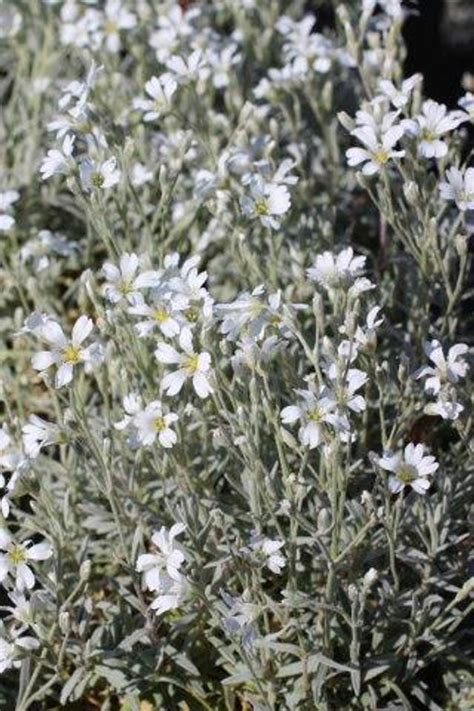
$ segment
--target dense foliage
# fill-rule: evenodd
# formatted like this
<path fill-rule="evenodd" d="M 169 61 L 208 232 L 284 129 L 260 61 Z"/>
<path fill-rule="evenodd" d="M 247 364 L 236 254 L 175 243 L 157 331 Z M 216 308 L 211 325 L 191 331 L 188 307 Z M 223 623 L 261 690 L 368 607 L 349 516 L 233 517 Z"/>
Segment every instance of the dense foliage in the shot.
<path fill-rule="evenodd" d="M 401 0 L 352 0 L 312 15 L 302 0 L 165 0 L 4 0 L 0 4 L 1 141 L 0 206 L 1 353 L 0 706 L 5 709 L 235 710 L 462 709 L 473 708 L 467 617 L 472 610 L 468 513 L 474 478 L 469 367 L 470 295 L 467 289 L 474 177 L 464 146 L 474 115 L 474 96 L 467 93 L 453 110 L 424 97 L 422 76 L 404 77 Z"/>

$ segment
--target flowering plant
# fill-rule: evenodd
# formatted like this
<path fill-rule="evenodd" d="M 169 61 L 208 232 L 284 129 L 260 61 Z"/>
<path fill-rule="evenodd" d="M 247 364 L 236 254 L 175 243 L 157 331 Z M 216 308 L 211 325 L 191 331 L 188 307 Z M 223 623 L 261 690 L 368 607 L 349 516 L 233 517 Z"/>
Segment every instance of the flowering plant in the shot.
<path fill-rule="evenodd" d="M 1 374 L 0 473 L 0 707 L 20 711 L 51 708 L 256 710 L 470 708 L 467 619 L 474 579 L 469 575 L 468 512 L 474 477 L 471 434 L 469 244 L 474 206 L 474 169 L 465 160 L 466 135 L 473 118 L 471 94 L 450 109 L 425 95 L 422 76 L 403 77 L 402 0 L 353 0 L 333 5 L 332 20 L 326 24 L 300 1 L 54 0 L 12 3 L 0 0 L 2 131 L 5 165 L 0 175 Z"/>

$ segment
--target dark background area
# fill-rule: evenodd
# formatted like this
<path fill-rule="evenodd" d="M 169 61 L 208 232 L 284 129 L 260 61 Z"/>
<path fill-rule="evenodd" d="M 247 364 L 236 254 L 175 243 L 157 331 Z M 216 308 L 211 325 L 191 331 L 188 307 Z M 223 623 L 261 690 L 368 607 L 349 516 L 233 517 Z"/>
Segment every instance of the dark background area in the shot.
<path fill-rule="evenodd" d="M 410 75 L 416 72 L 421 72 L 425 80 L 425 94 L 439 102 L 445 103 L 451 108 L 455 106 L 459 98 L 465 91 L 461 84 L 463 76 L 466 72 L 474 74 L 474 0 L 418 0 L 417 11 L 409 14 L 404 27 L 404 35 L 407 46 L 406 74 Z M 470 90 L 474 92 L 474 83 Z"/>

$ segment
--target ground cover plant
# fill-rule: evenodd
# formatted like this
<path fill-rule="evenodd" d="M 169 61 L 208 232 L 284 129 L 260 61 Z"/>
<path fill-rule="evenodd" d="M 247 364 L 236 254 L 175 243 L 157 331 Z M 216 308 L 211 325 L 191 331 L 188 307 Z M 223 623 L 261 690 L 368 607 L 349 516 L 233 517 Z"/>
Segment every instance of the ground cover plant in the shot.
<path fill-rule="evenodd" d="M 403 19 L 417 8 L 392 0 L 325 3 L 325 18 L 302 0 L 223 0 L 184 2 L 149 0 L 4 0 L 0 5 L 1 170 L 0 175 L 0 390 L 2 423 L 0 431 L 0 705 L 2 709 L 240 710 L 467 709 L 473 706 L 468 615 L 472 612 L 469 525 L 473 483 L 469 368 L 471 321 L 469 282 L 474 180 L 466 138 L 474 118 L 474 95 L 467 93 L 453 109 L 426 98 L 421 75 L 404 76 Z"/>

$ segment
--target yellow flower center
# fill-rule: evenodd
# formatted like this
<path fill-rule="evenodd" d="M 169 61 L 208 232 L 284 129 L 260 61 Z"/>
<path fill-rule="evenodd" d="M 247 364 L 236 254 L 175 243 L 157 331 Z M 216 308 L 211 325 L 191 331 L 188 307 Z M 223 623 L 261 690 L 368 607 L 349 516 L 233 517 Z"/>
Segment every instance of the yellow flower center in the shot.
<path fill-rule="evenodd" d="M 266 216 L 269 214 L 269 210 L 267 202 L 265 200 L 255 201 L 255 213 L 259 216 Z"/>
<path fill-rule="evenodd" d="M 169 316 L 168 312 L 164 309 L 163 309 L 158 308 L 153 314 L 153 319 L 157 322 L 161 324 L 168 320 Z"/>
<path fill-rule="evenodd" d="M 160 416 L 156 418 L 154 422 L 154 426 L 157 432 L 161 432 L 165 430 L 167 427 L 165 420 L 163 417 Z"/>
<path fill-rule="evenodd" d="M 435 133 L 428 129 L 424 129 L 422 133 L 422 136 L 423 140 L 430 142 L 435 140 L 437 139 L 437 135 Z"/>
<path fill-rule="evenodd" d="M 389 156 L 388 152 L 382 149 L 373 154 L 375 159 L 378 164 L 383 165 L 388 162 L 389 158 Z"/>
<path fill-rule="evenodd" d="M 18 545 L 14 545 L 8 553 L 7 556 L 10 562 L 15 566 L 25 563 L 27 561 L 27 557 L 26 550 L 22 546 Z"/>
<path fill-rule="evenodd" d="M 107 20 L 104 25 L 104 31 L 106 35 L 113 35 L 117 33 L 118 31 L 118 26 L 116 22 L 112 20 Z"/>
<path fill-rule="evenodd" d="M 91 182 L 93 186 L 97 188 L 101 188 L 103 186 L 104 182 L 104 178 L 102 174 L 98 173 L 94 173 L 91 178 Z"/>
<path fill-rule="evenodd" d="M 196 354 L 193 355 L 188 357 L 186 360 L 185 368 L 190 374 L 194 374 L 198 369 L 199 361 L 199 356 Z"/>
<path fill-rule="evenodd" d="M 119 286 L 118 290 L 121 294 L 125 296 L 133 292 L 133 285 L 131 281 L 122 281 Z"/>
<path fill-rule="evenodd" d="M 74 345 L 68 345 L 63 351 L 63 359 L 64 363 L 68 364 L 75 365 L 79 363 L 81 359 L 81 349 L 73 346 Z"/>
<path fill-rule="evenodd" d="M 188 321 L 193 323 L 198 321 L 199 315 L 199 311 L 196 309 L 191 307 L 185 311 L 185 315 Z"/>
<path fill-rule="evenodd" d="M 309 421 L 317 423 L 321 423 L 323 418 L 323 414 L 321 410 L 317 409 L 313 409 L 315 410 L 308 411 L 307 416 Z"/>
<path fill-rule="evenodd" d="M 405 464 L 400 467 L 397 473 L 397 477 L 402 483 L 406 484 L 410 484 L 416 477 L 416 469 L 411 465 Z"/>

